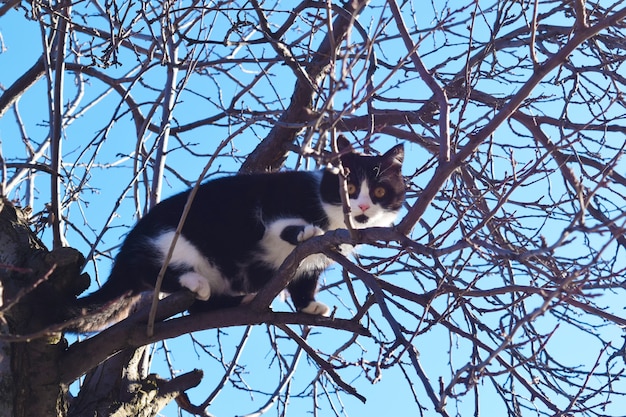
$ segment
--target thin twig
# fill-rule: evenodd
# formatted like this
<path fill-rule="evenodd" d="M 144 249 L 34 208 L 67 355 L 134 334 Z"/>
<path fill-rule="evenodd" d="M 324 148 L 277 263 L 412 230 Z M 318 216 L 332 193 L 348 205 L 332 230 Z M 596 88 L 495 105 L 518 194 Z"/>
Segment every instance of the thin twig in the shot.
<path fill-rule="evenodd" d="M 308 344 L 304 338 L 300 336 L 286 325 L 276 325 L 296 342 L 300 348 L 304 349 L 312 360 L 316 362 L 336 384 L 348 393 L 354 396 L 364 403 L 366 402 L 366 398 L 357 392 L 355 388 L 344 382 L 334 369 L 331 364 L 319 356 L 312 347 Z M 308 334 L 308 330 L 305 330 L 305 335 Z"/>

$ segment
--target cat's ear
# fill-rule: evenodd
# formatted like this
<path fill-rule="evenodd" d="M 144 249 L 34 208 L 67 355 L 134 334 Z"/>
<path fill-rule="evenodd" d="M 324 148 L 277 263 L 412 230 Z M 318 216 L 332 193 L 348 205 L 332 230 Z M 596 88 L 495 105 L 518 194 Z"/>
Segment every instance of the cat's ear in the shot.
<path fill-rule="evenodd" d="M 343 154 L 343 153 L 347 153 L 352 152 L 354 151 L 350 142 L 344 135 L 339 135 L 337 138 L 337 143 L 338 151 Z"/>
<path fill-rule="evenodd" d="M 392 165 L 402 165 L 404 158 L 404 148 L 403 143 L 395 146 L 386 152 L 382 157 Z"/>

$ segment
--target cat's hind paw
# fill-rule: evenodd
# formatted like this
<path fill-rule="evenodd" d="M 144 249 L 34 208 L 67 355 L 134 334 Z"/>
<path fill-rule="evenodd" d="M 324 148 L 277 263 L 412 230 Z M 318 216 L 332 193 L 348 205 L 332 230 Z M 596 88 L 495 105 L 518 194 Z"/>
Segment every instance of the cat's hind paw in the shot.
<path fill-rule="evenodd" d="M 304 226 L 303 230 L 299 232 L 297 238 L 298 242 L 302 242 L 316 236 L 324 235 L 324 231 L 319 227 L 314 225 L 309 224 L 309 225 Z"/>
<path fill-rule="evenodd" d="M 196 298 L 200 300 L 205 301 L 209 299 L 211 295 L 211 289 L 209 283 L 207 279 L 201 275 L 195 272 L 189 272 L 182 274 L 179 278 L 179 284 L 183 287 L 188 289 L 196 294 Z"/>
<path fill-rule="evenodd" d="M 299 311 L 310 314 L 319 315 L 327 317 L 330 315 L 330 310 L 328 306 L 320 302 L 316 301 L 311 301 L 308 305 Z"/>

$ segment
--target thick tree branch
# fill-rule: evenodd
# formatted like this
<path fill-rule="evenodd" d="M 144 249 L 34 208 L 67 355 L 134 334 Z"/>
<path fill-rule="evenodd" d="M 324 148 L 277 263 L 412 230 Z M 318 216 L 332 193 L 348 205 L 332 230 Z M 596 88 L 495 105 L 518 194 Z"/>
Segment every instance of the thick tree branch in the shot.
<path fill-rule="evenodd" d="M 363 0 L 353 0 L 345 4 L 345 8 L 352 18 L 348 19 L 341 14 L 337 17 L 330 33 L 328 33 L 309 62 L 303 68 L 309 76 L 302 76 L 297 79 L 289 106 L 264 139 L 246 159 L 239 171 L 245 173 L 264 171 L 274 171 L 281 167 L 287 156 L 290 144 L 292 144 L 299 130 L 316 117 L 311 106 L 319 83 L 333 64 L 332 59 L 336 54 L 343 38 L 352 26 L 352 19 L 355 19 L 367 2 Z"/>
<path fill-rule="evenodd" d="M 252 309 L 247 304 L 240 307 L 180 317 L 163 322 L 155 323 L 154 334 L 150 337 L 146 335 L 145 328 L 149 311 L 148 307 L 114 326 L 84 341 L 76 343 L 68 348 L 66 355 L 61 360 L 61 380 L 65 383 L 70 383 L 96 365 L 111 356 L 125 349 L 142 346 L 160 340 L 172 338 L 185 334 L 207 329 L 258 324 L 291 324 L 312 325 L 345 330 L 368 336 L 368 333 L 362 326 L 349 320 L 333 319 L 305 314 L 289 313 L 276 313 L 268 310 L 260 311 Z M 159 302 L 156 319 L 164 319 L 184 310 L 193 299 L 192 294 L 183 292 L 172 295 Z"/>

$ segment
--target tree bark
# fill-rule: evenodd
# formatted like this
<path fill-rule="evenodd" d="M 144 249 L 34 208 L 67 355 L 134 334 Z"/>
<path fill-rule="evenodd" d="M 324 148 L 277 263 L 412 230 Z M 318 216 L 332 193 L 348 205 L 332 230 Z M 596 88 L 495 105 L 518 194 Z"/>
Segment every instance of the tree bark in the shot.
<path fill-rule="evenodd" d="M 75 277 L 83 260 L 78 252 L 64 247 L 57 252 L 48 252 L 28 226 L 27 217 L 22 211 L 13 207 L 8 201 L 3 199 L 0 203 L 0 263 L 3 267 L 0 283 L 2 287 L 2 312 L 3 326 L 2 355 L 0 380 L 2 389 L 0 413 L 17 417 L 63 415 L 67 407 L 66 399 L 67 387 L 58 383 L 58 370 L 56 365 L 66 346 L 66 342 L 60 333 L 52 333 L 36 339 L 15 341 L 19 335 L 27 335 L 43 329 L 55 319 L 55 303 L 64 297 L 56 297 L 60 287 L 55 287 L 54 282 L 60 283 L 63 277 L 71 274 Z"/>
<path fill-rule="evenodd" d="M 182 392 L 199 384 L 203 372 L 196 370 L 170 380 L 165 380 L 149 373 L 149 368 L 143 362 L 145 348 L 141 347 L 122 350 L 89 372 L 76 399 L 71 397 L 68 390 L 69 382 L 64 382 L 61 368 L 67 364 L 68 348 L 66 339 L 60 331 L 55 330 L 64 319 L 63 307 L 89 286 L 89 276 L 80 273 L 84 258 L 77 250 L 70 248 L 59 248 L 49 252 L 29 227 L 27 215 L 4 198 L 0 202 L 0 272 L 1 307 L 0 366 L 0 417 L 56 416 L 61 417 L 95 415 L 156 417 L 163 407 Z M 85 361 L 84 356 L 72 358 L 76 361 Z"/>

